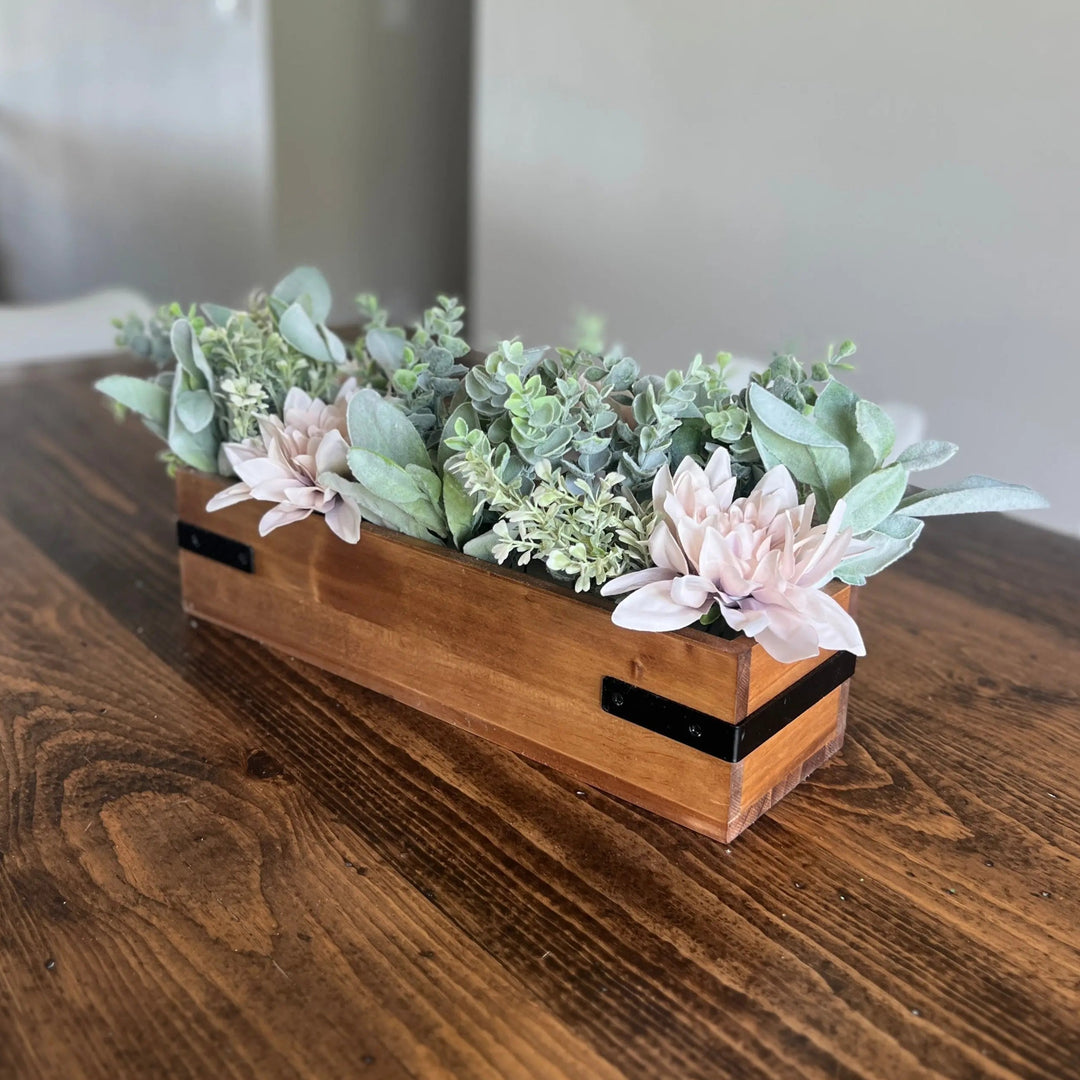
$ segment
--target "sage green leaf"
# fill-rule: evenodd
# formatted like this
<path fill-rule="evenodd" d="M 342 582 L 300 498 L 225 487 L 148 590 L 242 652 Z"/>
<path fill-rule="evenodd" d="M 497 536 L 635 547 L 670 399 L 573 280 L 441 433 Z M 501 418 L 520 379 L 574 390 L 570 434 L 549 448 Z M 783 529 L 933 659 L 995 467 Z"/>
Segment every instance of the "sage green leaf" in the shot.
<path fill-rule="evenodd" d="M 169 394 L 161 385 L 145 379 L 124 375 L 111 375 L 98 380 L 94 385 L 96 389 L 110 397 L 121 405 L 139 414 L 156 433 L 165 439 L 169 410 Z"/>
<path fill-rule="evenodd" d="M 464 554 L 492 563 L 498 562 L 493 553 L 493 549 L 499 542 L 499 538 L 492 529 L 477 536 L 465 543 L 462 549 Z"/>
<path fill-rule="evenodd" d="M 453 438 L 455 434 L 455 426 L 458 419 L 464 420 L 469 430 L 479 429 L 480 425 L 475 409 L 470 401 L 464 401 L 454 408 L 445 422 L 437 454 L 437 463 L 440 469 L 444 471 L 445 481 L 445 465 L 448 459 L 455 454 L 455 450 L 448 446 L 448 439 Z"/>
<path fill-rule="evenodd" d="M 440 502 L 442 493 L 442 485 L 438 474 L 429 466 L 421 466 L 410 463 L 405 466 L 405 471 L 424 492 L 432 503 L 436 505 Z"/>
<path fill-rule="evenodd" d="M 860 398 L 844 384 L 831 378 L 819 394 L 813 410 L 813 419 L 825 432 L 842 443 L 848 448 L 850 456 L 851 482 L 857 483 L 872 472 L 879 463 L 875 452 L 858 431 L 857 408 Z"/>
<path fill-rule="evenodd" d="M 443 507 L 448 527 L 455 546 L 462 548 L 471 536 L 479 520 L 479 516 L 476 498 L 468 494 L 458 477 L 450 471 L 443 475 L 442 488 Z"/>
<path fill-rule="evenodd" d="M 365 388 L 354 394 L 349 402 L 347 417 L 350 445 L 382 455 L 403 468 L 410 463 L 431 469 L 431 460 L 423 440 L 413 425 L 400 409 L 371 388 Z"/>
<path fill-rule="evenodd" d="M 224 306 L 213 303 L 204 303 L 199 306 L 203 313 L 210 322 L 215 326 L 220 328 L 225 326 L 233 315 L 238 313 L 233 310 Z"/>
<path fill-rule="evenodd" d="M 892 449 L 895 439 L 894 425 L 886 412 L 877 405 L 864 399 L 860 399 L 856 406 L 857 429 L 859 434 L 875 454 L 875 464 L 880 465 L 886 458 Z"/>
<path fill-rule="evenodd" d="M 377 328 L 373 328 L 365 333 L 365 349 L 388 376 L 401 367 L 407 343 L 403 337 L 388 330 Z"/>
<path fill-rule="evenodd" d="M 909 471 L 920 471 L 934 468 L 948 461 L 958 450 L 958 446 L 950 442 L 933 440 L 928 440 L 913 444 L 898 455 L 897 462 L 904 465 Z"/>
<path fill-rule="evenodd" d="M 907 486 L 907 470 L 902 464 L 895 463 L 886 468 L 872 473 L 851 488 L 844 497 L 846 505 L 843 526 L 852 529 L 856 535 L 874 528 L 894 511 L 903 497 Z"/>
<path fill-rule="evenodd" d="M 396 505 L 378 497 L 361 484 L 328 471 L 317 478 L 319 485 L 350 499 L 359 509 L 364 520 L 415 538 L 431 542 L 439 542 L 438 538 L 413 517 Z"/>
<path fill-rule="evenodd" d="M 194 433 L 201 431 L 209 425 L 214 415 L 214 401 L 209 392 L 203 389 L 181 391 L 178 396 L 176 405 L 178 414 L 184 426 Z"/>
<path fill-rule="evenodd" d="M 1045 498 L 1025 485 L 1007 484 L 985 476 L 973 475 L 953 485 L 925 490 L 910 495 L 900 503 L 900 509 L 911 516 L 922 517 L 967 513 L 1044 508 L 1049 505 Z"/>
<path fill-rule="evenodd" d="M 924 526 L 923 520 L 898 514 L 894 514 L 880 522 L 874 530 L 858 538 L 873 545 L 870 550 L 847 558 L 838 565 L 836 577 L 849 584 L 864 584 L 866 579 L 884 569 L 905 555 L 912 549 Z"/>
<path fill-rule="evenodd" d="M 412 475 L 392 460 L 376 452 L 354 447 L 349 451 L 348 458 L 349 467 L 357 481 L 380 499 L 396 505 L 432 532 L 442 536 L 446 533 L 446 522 L 440 506 L 429 498 L 427 488 Z"/>
<path fill-rule="evenodd" d="M 317 268 L 301 266 L 293 270 L 274 287 L 271 295 L 286 307 L 294 303 L 299 302 L 313 321 L 320 324 L 325 322 L 331 312 L 332 300 L 330 288 L 325 276 Z"/>
<path fill-rule="evenodd" d="M 203 386 L 212 392 L 216 388 L 213 372 L 207 361 L 190 322 L 184 317 L 173 322 L 170 333 L 170 340 L 173 352 L 181 366 L 193 380 L 191 389 Z"/>
<path fill-rule="evenodd" d="M 179 415 L 178 401 L 182 393 L 193 388 L 187 385 L 190 375 L 179 367 L 175 373 L 170 404 L 167 434 L 167 445 L 182 461 L 194 468 L 207 473 L 218 473 L 218 441 L 211 426 L 204 427 L 201 431 L 193 432 L 186 427 Z"/>
<path fill-rule="evenodd" d="M 815 488 L 826 512 L 850 487 L 850 455 L 846 446 L 818 426 L 811 418 L 800 413 L 758 385 L 753 383 L 748 390 L 748 406 L 752 422 L 751 433 L 764 462 L 784 464 L 796 479 Z"/>
<path fill-rule="evenodd" d="M 321 362 L 330 363 L 336 362 L 319 328 L 307 311 L 299 302 L 294 302 L 284 312 L 279 319 L 278 328 L 283 339 L 307 357 Z"/>

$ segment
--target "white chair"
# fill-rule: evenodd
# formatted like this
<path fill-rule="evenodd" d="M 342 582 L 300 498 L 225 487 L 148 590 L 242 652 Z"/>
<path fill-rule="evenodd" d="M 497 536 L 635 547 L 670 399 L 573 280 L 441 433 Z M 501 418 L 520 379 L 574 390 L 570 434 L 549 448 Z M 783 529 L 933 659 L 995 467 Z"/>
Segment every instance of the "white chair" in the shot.
<path fill-rule="evenodd" d="M 62 360 L 114 350 L 115 330 L 110 321 L 114 317 L 125 317 L 133 313 L 146 318 L 155 309 L 149 300 L 134 290 L 122 288 L 110 288 L 67 301 L 30 305 L 0 305 L 0 364 Z"/>

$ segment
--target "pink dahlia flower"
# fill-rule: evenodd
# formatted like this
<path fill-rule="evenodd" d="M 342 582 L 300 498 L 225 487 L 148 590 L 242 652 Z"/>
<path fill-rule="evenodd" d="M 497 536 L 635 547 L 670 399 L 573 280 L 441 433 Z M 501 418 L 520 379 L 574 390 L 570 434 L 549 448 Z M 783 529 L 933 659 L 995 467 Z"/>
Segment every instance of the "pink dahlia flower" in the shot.
<path fill-rule="evenodd" d="M 283 417 L 269 416 L 259 417 L 260 437 L 223 445 L 224 454 L 241 481 L 216 495 L 206 504 L 209 512 L 249 499 L 276 503 L 260 518 L 259 533 L 264 536 L 280 526 L 307 518 L 313 512 L 322 513 L 333 532 L 348 543 L 358 542 L 362 517 L 356 505 L 335 491 L 323 488 L 317 478 L 326 472 L 347 475 L 348 444 L 346 418 L 348 400 L 356 389 L 355 379 L 345 383 L 331 405 L 294 387 L 288 392 L 283 405 Z"/>
<path fill-rule="evenodd" d="M 840 499 L 825 525 L 813 526 L 814 495 L 800 506 L 793 480 L 785 467 L 777 466 L 765 474 L 748 497 L 733 500 L 736 480 L 731 473 L 728 451 L 718 447 L 705 468 L 685 457 L 673 476 L 665 464 L 653 484 L 653 504 L 658 516 L 648 544 L 654 566 L 610 580 L 600 591 L 605 595 L 632 593 L 612 613 L 615 624 L 637 630 L 664 631 L 688 626 L 719 604 L 720 614 L 730 627 L 756 639 L 777 661 L 791 662 L 816 656 L 821 648 L 866 654 L 855 620 L 831 597 L 821 591 L 845 556 L 864 549 L 841 524 L 846 506 Z"/>

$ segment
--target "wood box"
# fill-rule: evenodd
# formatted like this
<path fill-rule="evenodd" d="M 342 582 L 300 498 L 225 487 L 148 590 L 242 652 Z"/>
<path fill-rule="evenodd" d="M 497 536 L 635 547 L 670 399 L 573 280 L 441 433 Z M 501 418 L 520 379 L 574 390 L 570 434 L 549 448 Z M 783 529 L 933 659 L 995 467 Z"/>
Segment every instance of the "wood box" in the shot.
<path fill-rule="evenodd" d="M 780 664 L 750 639 L 725 640 L 694 629 L 661 634 L 623 630 L 610 622 L 613 603 L 364 523 L 359 545 L 343 544 L 316 516 L 260 538 L 256 524 L 268 506 L 250 501 L 210 515 L 204 506 L 222 484 L 218 478 L 182 471 L 177 480 L 182 587 L 184 610 L 322 667 L 716 839 L 728 842 L 837 751 L 843 741 L 848 685 L 855 659 L 848 653 L 827 654 L 795 664 Z M 835 585 L 834 596 L 846 607 L 851 601 L 850 587 Z"/>

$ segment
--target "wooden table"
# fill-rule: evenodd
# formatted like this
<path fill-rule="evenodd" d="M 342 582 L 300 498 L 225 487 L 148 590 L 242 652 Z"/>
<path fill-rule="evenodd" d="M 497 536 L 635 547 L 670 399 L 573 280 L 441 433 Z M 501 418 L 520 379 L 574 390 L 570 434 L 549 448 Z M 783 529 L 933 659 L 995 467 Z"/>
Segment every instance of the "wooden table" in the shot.
<path fill-rule="evenodd" d="M 88 383 L 118 361 L 7 374 L 0 390 L 0 781 L 6 813 L 0 821 L 0 1077 L 741 1077 L 1067 1077 L 1080 1075 L 1080 544 L 997 517 L 931 521 L 915 555 L 864 590 L 859 613 L 870 653 L 855 675 L 844 752 L 729 847 L 707 840 L 341 680 L 180 614 L 171 485 L 154 457 L 155 439 L 135 422 L 118 429 Z"/>

